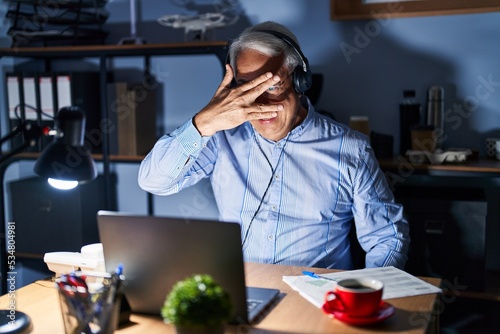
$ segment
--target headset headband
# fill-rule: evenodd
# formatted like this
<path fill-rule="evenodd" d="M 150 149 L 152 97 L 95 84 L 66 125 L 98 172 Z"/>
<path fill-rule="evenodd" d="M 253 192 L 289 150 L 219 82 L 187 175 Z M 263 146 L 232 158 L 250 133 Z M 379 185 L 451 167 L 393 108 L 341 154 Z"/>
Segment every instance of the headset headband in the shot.
<path fill-rule="evenodd" d="M 285 34 L 277 31 L 271 30 L 254 30 L 257 32 L 262 32 L 270 34 L 275 36 L 279 38 L 289 44 L 295 51 L 299 56 L 301 60 L 302 64 L 303 71 L 306 72 L 308 71 L 308 63 L 307 59 L 302 52 L 298 44 L 291 38 Z"/>

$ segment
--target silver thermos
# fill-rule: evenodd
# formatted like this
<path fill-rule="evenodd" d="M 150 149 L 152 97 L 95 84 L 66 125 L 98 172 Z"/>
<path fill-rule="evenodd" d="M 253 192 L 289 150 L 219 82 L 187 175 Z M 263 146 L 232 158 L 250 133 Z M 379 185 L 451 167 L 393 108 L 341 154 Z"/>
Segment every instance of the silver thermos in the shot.
<path fill-rule="evenodd" d="M 433 126 L 435 128 L 437 136 L 441 138 L 444 133 L 444 91 L 443 87 L 439 86 L 432 86 L 428 89 L 427 104 L 427 125 Z"/>

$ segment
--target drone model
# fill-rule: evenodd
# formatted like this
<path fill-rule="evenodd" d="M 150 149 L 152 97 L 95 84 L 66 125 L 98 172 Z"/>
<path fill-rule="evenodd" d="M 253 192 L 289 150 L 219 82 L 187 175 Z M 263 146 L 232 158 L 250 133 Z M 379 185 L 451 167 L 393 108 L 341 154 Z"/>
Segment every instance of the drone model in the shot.
<path fill-rule="evenodd" d="M 157 21 L 160 25 L 176 28 L 184 28 L 185 39 L 190 32 L 198 32 L 200 41 L 205 39 L 206 30 L 223 27 L 234 23 L 239 17 L 233 18 L 234 19 L 228 23 L 226 16 L 221 13 L 207 13 L 193 16 L 186 16 L 177 14 L 171 15 L 167 15 L 160 17 Z"/>

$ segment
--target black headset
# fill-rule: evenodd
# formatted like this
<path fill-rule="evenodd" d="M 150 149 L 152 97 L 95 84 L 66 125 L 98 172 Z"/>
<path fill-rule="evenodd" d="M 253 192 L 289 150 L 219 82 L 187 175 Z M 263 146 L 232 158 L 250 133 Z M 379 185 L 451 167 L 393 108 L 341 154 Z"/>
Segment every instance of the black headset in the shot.
<path fill-rule="evenodd" d="M 292 80 L 294 88 L 297 93 L 302 94 L 307 91 L 311 87 L 312 83 L 312 75 L 309 66 L 308 60 L 301 51 L 300 48 L 295 41 L 286 35 L 277 31 L 271 30 L 256 30 L 256 32 L 261 32 L 270 34 L 275 36 L 287 43 L 292 47 L 299 57 L 303 65 L 298 65 L 294 70 L 292 74 Z M 229 52 L 226 59 L 226 63 L 230 63 Z"/>

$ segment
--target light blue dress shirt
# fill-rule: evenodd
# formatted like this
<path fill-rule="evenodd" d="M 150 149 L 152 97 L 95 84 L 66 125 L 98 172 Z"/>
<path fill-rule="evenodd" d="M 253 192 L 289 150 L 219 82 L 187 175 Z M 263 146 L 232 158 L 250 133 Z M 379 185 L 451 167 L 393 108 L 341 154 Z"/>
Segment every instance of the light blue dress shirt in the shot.
<path fill-rule="evenodd" d="M 202 137 L 190 120 L 171 133 L 163 136 L 141 163 L 138 180 L 143 189 L 157 195 L 172 195 L 209 176 L 222 221 L 240 222 L 241 228 L 245 261 L 291 265 L 311 266 L 341 269 L 352 269 L 351 255 L 348 235 L 354 218 L 359 243 L 366 252 L 366 267 L 391 266 L 404 267 L 409 242 L 408 225 L 403 216 L 402 206 L 396 203 L 365 136 L 316 112 L 309 102 L 308 115 L 301 125 L 292 130 L 288 136 L 278 142 L 269 141 L 259 135 L 248 122 L 230 130 L 219 132 L 210 137 Z"/>

